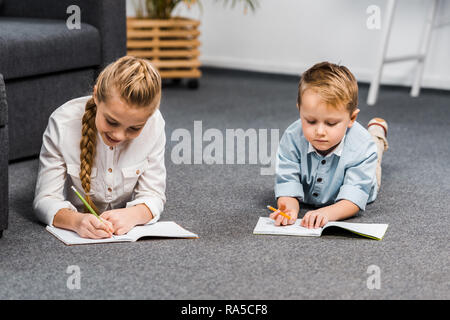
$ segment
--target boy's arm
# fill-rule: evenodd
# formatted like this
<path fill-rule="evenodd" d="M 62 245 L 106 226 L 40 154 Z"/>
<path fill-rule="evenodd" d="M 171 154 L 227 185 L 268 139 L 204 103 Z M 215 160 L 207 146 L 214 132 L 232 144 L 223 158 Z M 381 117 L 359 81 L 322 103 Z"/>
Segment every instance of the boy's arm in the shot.
<path fill-rule="evenodd" d="M 348 200 L 341 200 L 333 204 L 314 210 L 308 211 L 302 219 L 300 225 L 304 227 L 311 228 L 317 228 L 322 227 L 330 221 L 335 221 L 345 219 L 353 216 L 358 213 L 360 209 L 357 205 L 352 202 Z"/>
<path fill-rule="evenodd" d="M 376 186 L 377 151 L 375 143 L 369 143 L 365 151 L 358 156 L 361 160 L 350 167 L 346 169 L 343 183 L 336 198 L 336 204 L 341 200 L 348 200 L 357 206 L 362 210 L 364 210 L 370 195 L 373 187 Z"/>
<path fill-rule="evenodd" d="M 333 204 L 323 208 L 327 211 L 328 221 L 336 221 L 345 219 L 351 217 L 355 215 L 359 212 L 360 208 L 352 202 L 348 200 L 341 200 Z"/>
<path fill-rule="evenodd" d="M 278 148 L 276 161 L 275 194 L 275 198 L 284 197 L 291 197 L 299 199 L 303 199 L 304 195 L 303 187 L 300 181 L 300 176 L 301 168 L 299 151 L 292 136 L 287 131 L 283 135 Z"/>

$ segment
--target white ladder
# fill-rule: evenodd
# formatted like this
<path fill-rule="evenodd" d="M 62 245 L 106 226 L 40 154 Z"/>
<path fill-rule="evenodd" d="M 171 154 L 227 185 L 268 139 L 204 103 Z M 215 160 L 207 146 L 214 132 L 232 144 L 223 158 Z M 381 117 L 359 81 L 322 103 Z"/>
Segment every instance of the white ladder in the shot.
<path fill-rule="evenodd" d="M 384 64 L 389 63 L 411 60 L 416 60 L 417 62 L 416 70 L 410 94 L 413 98 L 419 96 L 422 77 L 424 68 L 424 64 L 431 41 L 431 36 L 433 28 L 438 28 L 450 24 L 450 21 L 435 24 L 435 21 L 437 10 L 439 0 L 426 1 L 431 3 L 428 13 L 427 18 L 420 42 L 418 53 L 409 55 L 387 58 L 386 55 L 396 4 L 397 0 L 388 0 L 385 18 L 386 21 L 382 31 L 381 40 L 381 44 L 377 60 L 377 68 L 370 85 L 367 101 L 367 105 L 373 105 L 376 103 L 379 89 L 381 76 Z"/>

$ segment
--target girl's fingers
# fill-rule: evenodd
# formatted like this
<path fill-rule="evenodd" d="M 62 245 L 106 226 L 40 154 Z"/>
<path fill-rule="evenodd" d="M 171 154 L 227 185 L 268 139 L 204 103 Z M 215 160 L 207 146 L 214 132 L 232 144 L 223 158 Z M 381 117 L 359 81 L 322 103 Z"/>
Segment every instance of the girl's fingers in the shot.
<path fill-rule="evenodd" d="M 122 235 L 128 232 L 130 230 L 126 230 L 125 228 L 121 228 L 116 231 L 116 235 Z"/>
<path fill-rule="evenodd" d="M 111 237 L 112 233 L 109 226 L 106 224 L 109 223 L 103 220 L 101 222 L 98 218 L 94 217 L 94 220 L 91 220 L 92 229 L 91 227 L 90 231 L 92 232 L 96 235 L 102 238 L 109 237 Z"/>
<path fill-rule="evenodd" d="M 109 221 L 105 220 L 103 220 L 104 224 L 106 224 L 107 227 L 109 232 L 114 233 L 114 228 L 113 224 Z"/>
<path fill-rule="evenodd" d="M 95 239 L 100 239 L 101 237 L 101 236 L 97 234 L 96 229 L 92 227 L 91 227 L 86 230 L 87 236 L 88 238 Z"/>

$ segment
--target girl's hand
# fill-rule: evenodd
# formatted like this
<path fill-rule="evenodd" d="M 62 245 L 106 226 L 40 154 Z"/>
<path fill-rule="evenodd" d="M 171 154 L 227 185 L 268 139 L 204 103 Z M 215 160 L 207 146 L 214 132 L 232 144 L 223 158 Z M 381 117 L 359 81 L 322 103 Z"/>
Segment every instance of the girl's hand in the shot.
<path fill-rule="evenodd" d="M 103 222 L 98 219 L 98 218 L 91 214 L 86 214 L 80 213 L 77 220 L 75 224 L 75 230 L 81 237 L 86 238 L 98 239 L 105 238 L 110 238 L 112 235 L 114 229 L 111 223 L 107 221 L 103 220 Z"/>
<path fill-rule="evenodd" d="M 277 203 L 279 210 L 275 211 L 276 212 L 271 213 L 269 217 L 275 221 L 275 225 L 277 226 L 290 224 L 294 224 L 297 219 L 299 210 L 299 203 L 296 198 L 288 197 L 279 197 Z M 291 217 L 291 219 L 286 218 L 280 214 L 280 210 Z"/>
<path fill-rule="evenodd" d="M 116 209 L 103 212 L 100 216 L 103 220 L 105 220 L 112 225 L 115 235 L 121 235 L 125 234 L 129 231 L 135 226 L 140 223 L 137 220 L 133 210 L 134 207 L 130 207 L 132 208 Z"/>
<path fill-rule="evenodd" d="M 300 225 L 303 227 L 311 229 L 312 228 L 316 228 L 323 227 L 327 222 L 328 224 L 329 218 L 328 211 L 324 208 L 320 208 L 320 209 L 308 211 L 303 218 Z"/>

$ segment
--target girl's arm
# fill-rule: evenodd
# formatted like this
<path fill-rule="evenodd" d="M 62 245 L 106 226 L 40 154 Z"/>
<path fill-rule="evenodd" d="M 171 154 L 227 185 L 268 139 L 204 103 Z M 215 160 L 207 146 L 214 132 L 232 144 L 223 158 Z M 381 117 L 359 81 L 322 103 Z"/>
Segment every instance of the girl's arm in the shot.
<path fill-rule="evenodd" d="M 38 219 L 42 222 L 48 225 L 52 225 L 55 216 L 58 211 L 63 208 L 67 208 L 76 211 L 76 207 L 64 198 L 64 188 L 67 175 L 66 163 L 61 151 L 63 144 L 62 138 L 63 132 L 63 128 L 57 123 L 61 120 L 54 114 L 50 117 L 48 125 L 44 133 L 42 146 L 39 159 L 39 169 L 37 179 L 33 204 L 33 208 Z"/>

